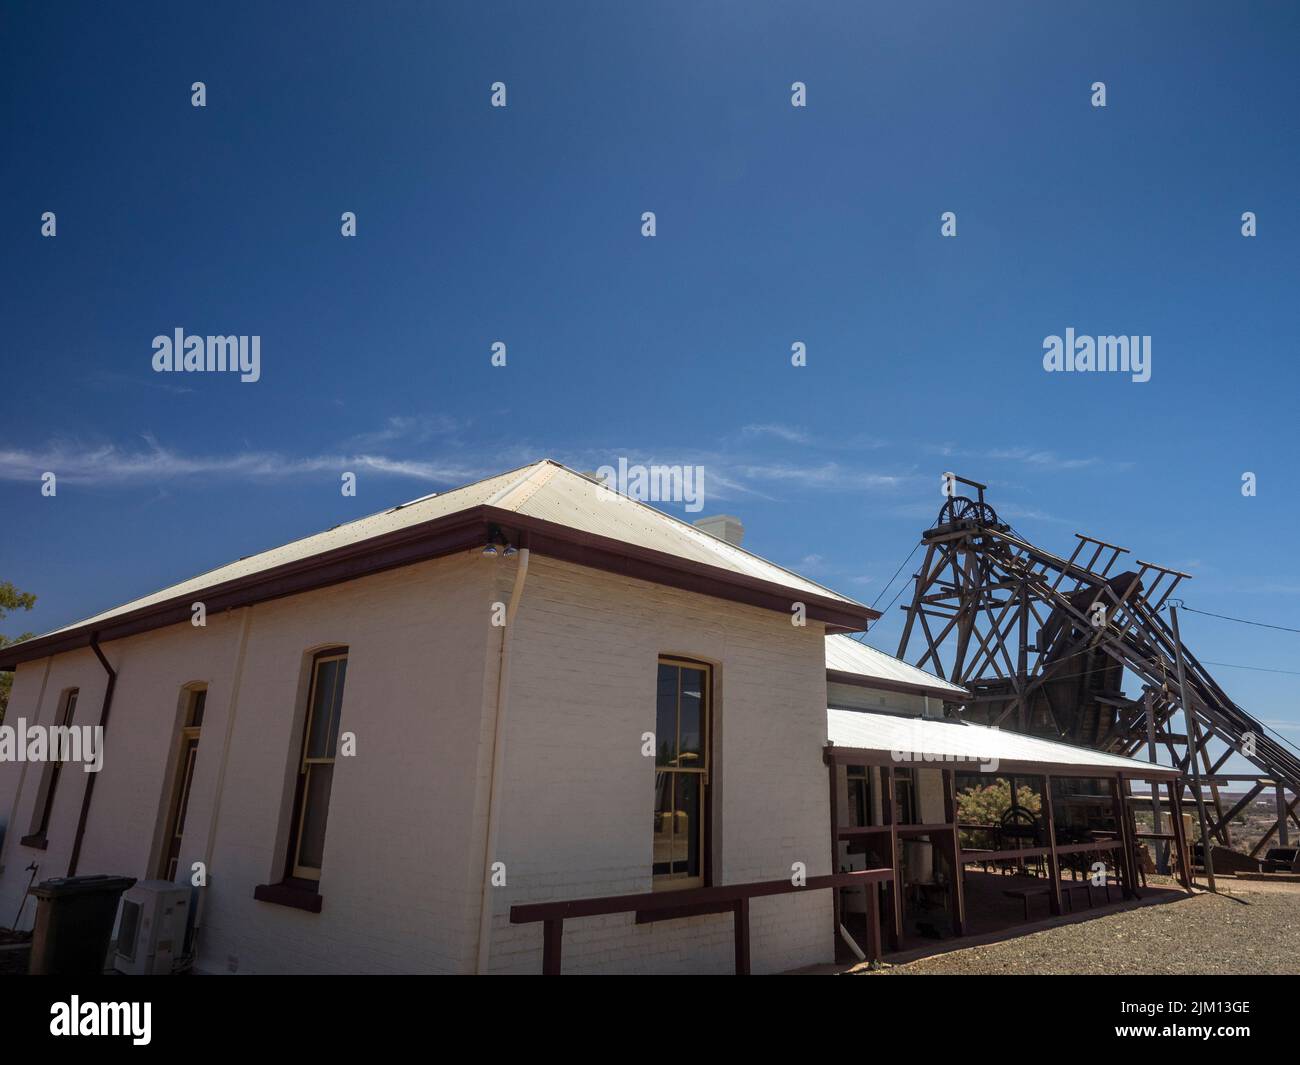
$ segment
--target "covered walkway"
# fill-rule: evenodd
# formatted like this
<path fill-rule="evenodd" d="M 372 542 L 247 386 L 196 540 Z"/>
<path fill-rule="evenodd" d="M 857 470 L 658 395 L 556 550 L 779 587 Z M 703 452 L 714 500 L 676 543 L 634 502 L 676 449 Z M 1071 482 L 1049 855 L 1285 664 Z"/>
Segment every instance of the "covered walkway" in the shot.
<path fill-rule="evenodd" d="M 892 869 L 893 878 L 835 892 L 837 925 L 844 950 L 874 958 L 925 942 L 999 931 L 1013 926 L 1142 896 L 1142 877 L 1135 851 L 1140 841 L 1155 840 L 1171 847 L 1184 889 L 1190 891 L 1188 852 L 1179 805 L 1177 770 L 1085 748 L 963 722 L 834 709 L 828 711 L 828 743 L 823 755 L 830 777 L 833 869 L 840 871 L 862 864 Z M 1138 833 L 1129 802 L 1134 780 L 1168 789 L 1171 833 Z M 925 776 L 938 777 L 942 791 L 942 819 L 925 821 L 899 778 L 914 790 Z M 849 770 L 875 787 L 870 816 L 864 816 L 864 802 L 848 817 L 839 807 Z M 1005 782 L 1007 801 L 990 816 L 987 801 L 993 782 Z"/>

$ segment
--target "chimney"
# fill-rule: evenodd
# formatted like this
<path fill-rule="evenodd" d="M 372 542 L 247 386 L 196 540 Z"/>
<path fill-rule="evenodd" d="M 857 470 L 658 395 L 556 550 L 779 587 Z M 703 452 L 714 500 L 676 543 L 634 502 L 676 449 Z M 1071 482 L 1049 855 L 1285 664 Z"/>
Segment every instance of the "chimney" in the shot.
<path fill-rule="evenodd" d="M 729 515 L 715 515 L 698 519 L 692 523 L 696 527 L 737 547 L 741 546 L 744 534 L 744 527 L 739 518 Z"/>

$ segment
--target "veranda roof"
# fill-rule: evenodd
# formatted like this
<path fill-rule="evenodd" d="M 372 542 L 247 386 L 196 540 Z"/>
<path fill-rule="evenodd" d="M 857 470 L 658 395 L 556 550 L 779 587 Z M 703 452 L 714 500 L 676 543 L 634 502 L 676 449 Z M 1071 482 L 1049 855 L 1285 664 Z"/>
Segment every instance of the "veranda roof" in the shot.
<path fill-rule="evenodd" d="M 971 723 L 870 712 L 827 709 L 828 759 L 840 763 L 929 768 L 952 768 L 965 773 L 1015 773 L 1037 775 L 1049 772 L 1061 776 L 1125 776 L 1141 780 L 1178 778 L 1179 770 L 1075 745 Z"/>
<path fill-rule="evenodd" d="M 826 636 L 825 645 L 826 666 L 829 680 L 869 687 L 914 693 L 958 703 L 964 702 L 970 697 L 967 690 L 844 634 L 834 634 Z"/>

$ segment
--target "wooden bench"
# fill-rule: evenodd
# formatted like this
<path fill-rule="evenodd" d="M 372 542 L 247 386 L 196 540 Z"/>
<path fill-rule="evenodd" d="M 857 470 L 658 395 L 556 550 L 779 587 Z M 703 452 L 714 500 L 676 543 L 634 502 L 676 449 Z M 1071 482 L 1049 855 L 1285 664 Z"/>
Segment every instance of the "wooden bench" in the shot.
<path fill-rule="evenodd" d="M 1093 885 L 1090 878 L 1086 876 L 1082 882 L 1062 883 L 1062 894 L 1071 912 L 1074 912 L 1073 897 L 1073 892 L 1081 890 L 1086 892 L 1088 907 L 1092 908 L 1095 904 L 1093 893 Z M 1107 902 L 1109 902 L 1109 894 L 1107 890 Z"/>
<path fill-rule="evenodd" d="M 1018 898 L 1023 902 L 1025 923 L 1029 921 L 1029 898 L 1036 896 L 1049 896 L 1051 889 L 1047 887 L 1027 887 L 1016 889 L 1008 889 L 1003 891 L 1003 896 L 1011 898 Z"/>

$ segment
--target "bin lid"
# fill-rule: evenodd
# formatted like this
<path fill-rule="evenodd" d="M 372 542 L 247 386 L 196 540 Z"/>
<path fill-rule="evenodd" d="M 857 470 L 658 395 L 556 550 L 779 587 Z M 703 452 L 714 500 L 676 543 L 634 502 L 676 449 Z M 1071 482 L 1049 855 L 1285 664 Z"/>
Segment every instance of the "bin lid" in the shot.
<path fill-rule="evenodd" d="M 72 877 L 54 878 L 40 882 L 31 889 L 31 894 L 39 899 L 49 899 L 86 894 L 111 893 L 119 894 L 136 883 L 136 878 L 132 877 L 98 874 Z"/>

